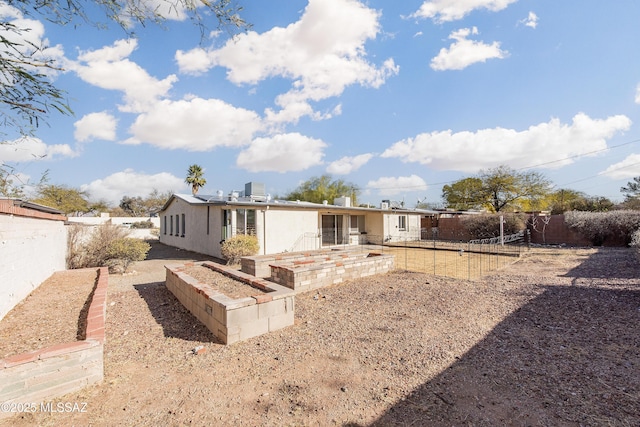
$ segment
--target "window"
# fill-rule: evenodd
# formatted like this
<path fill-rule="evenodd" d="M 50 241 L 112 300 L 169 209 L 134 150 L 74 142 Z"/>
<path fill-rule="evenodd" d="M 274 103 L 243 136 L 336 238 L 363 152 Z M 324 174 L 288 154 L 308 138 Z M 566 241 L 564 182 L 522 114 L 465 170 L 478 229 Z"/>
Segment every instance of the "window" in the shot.
<path fill-rule="evenodd" d="M 163 217 L 164 221 L 164 233 L 166 236 L 167 232 L 167 217 L 166 215 Z"/>
<path fill-rule="evenodd" d="M 399 216 L 398 219 L 399 219 L 398 226 L 399 230 L 406 230 L 406 216 Z"/>
<path fill-rule="evenodd" d="M 186 230 L 185 224 L 186 220 L 185 219 L 185 213 L 181 214 L 182 226 L 182 232 L 181 237 L 184 237 L 185 235 Z"/>
<path fill-rule="evenodd" d="M 206 225 L 206 234 L 209 235 L 210 231 L 210 206 L 207 206 L 207 210 Z"/>
<path fill-rule="evenodd" d="M 364 231 L 364 215 L 351 215 L 350 218 L 350 222 L 349 233 L 352 234 L 358 234 Z"/>
<path fill-rule="evenodd" d="M 170 218 L 170 235 L 173 235 L 173 215 L 171 215 Z"/>
<path fill-rule="evenodd" d="M 174 235 L 179 236 L 180 234 L 180 217 L 177 213 L 175 217 L 175 222 L 176 234 Z"/>
<path fill-rule="evenodd" d="M 256 210 L 237 209 L 237 217 L 236 234 L 256 235 Z"/>

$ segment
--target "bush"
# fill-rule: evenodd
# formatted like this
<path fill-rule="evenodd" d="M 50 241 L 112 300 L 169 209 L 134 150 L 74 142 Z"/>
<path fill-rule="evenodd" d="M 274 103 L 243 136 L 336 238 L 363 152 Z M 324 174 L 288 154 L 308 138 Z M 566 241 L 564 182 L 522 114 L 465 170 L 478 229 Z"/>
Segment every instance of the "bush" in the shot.
<path fill-rule="evenodd" d="M 107 253 L 110 243 L 116 240 L 126 238 L 130 232 L 126 229 L 112 224 L 106 224 L 95 227 L 88 227 L 80 225 L 73 225 L 68 230 L 68 241 L 67 268 L 71 269 L 96 267 L 105 266 L 109 258 Z"/>
<path fill-rule="evenodd" d="M 107 259 L 106 264 L 111 272 L 115 272 L 122 273 L 126 272 L 130 264 L 135 261 L 141 261 L 145 259 L 147 254 L 150 249 L 150 245 L 146 242 L 140 239 L 128 238 L 121 238 L 110 242 L 106 250 Z"/>
<path fill-rule="evenodd" d="M 593 212 L 571 211 L 565 213 L 565 223 L 574 231 L 578 233 L 587 239 L 595 246 L 600 246 L 606 241 L 612 241 L 629 245 L 632 243 L 634 233 L 640 228 L 640 212 L 628 210 L 618 210 L 620 211 L 598 212 Z"/>
<path fill-rule="evenodd" d="M 503 231 L 504 235 L 514 234 L 525 229 L 526 219 L 526 214 L 520 214 L 508 213 L 506 214 L 494 214 L 466 215 L 461 217 L 461 223 L 467 233 L 474 239 L 478 239 L 491 238 L 500 236 L 500 218 L 503 217 Z"/>
<path fill-rule="evenodd" d="M 136 229 L 149 229 L 154 228 L 154 223 L 150 220 L 145 220 L 147 221 L 141 221 L 132 223 L 129 228 Z"/>
<path fill-rule="evenodd" d="M 222 256 L 226 259 L 228 264 L 235 264 L 239 263 L 240 259 L 245 256 L 251 256 L 257 254 L 259 250 L 259 243 L 257 237 L 253 235 L 236 235 L 224 241 L 221 248 Z"/>

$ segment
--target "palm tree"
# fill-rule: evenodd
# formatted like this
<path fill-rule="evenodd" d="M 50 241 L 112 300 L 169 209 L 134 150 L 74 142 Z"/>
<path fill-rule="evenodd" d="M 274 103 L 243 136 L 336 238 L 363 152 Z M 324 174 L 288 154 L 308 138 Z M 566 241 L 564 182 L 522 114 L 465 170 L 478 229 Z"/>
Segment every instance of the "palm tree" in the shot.
<path fill-rule="evenodd" d="M 194 165 L 189 166 L 186 179 L 185 178 L 185 183 L 191 185 L 193 195 L 197 194 L 199 188 L 204 186 L 206 184 L 206 180 L 203 176 L 203 172 L 202 167 L 196 164 L 192 164 Z"/>

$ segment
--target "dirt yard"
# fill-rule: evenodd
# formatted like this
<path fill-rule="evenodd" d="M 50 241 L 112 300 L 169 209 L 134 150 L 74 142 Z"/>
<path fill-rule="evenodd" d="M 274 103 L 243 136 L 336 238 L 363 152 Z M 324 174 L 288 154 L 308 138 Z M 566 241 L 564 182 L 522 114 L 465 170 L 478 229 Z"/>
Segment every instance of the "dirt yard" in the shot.
<path fill-rule="evenodd" d="M 521 260 L 477 281 L 441 278 L 426 274 L 401 271 L 370 277 L 296 296 L 296 324 L 283 330 L 229 346 L 222 345 L 165 289 L 163 264 L 207 258 L 155 244 L 150 253 L 151 259 L 134 265 L 135 274 L 110 276 L 107 309 L 107 334 L 104 382 L 56 400 L 60 402 L 87 402 L 87 413 L 42 413 L 19 415 L 0 421 L 0 426 L 127 425 L 358 426 L 640 426 L 640 264 L 634 249 L 538 249 L 524 255 Z M 196 355 L 190 350 L 202 344 L 206 352 Z M 13 338 L 0 332 L 3 341 Z"/>

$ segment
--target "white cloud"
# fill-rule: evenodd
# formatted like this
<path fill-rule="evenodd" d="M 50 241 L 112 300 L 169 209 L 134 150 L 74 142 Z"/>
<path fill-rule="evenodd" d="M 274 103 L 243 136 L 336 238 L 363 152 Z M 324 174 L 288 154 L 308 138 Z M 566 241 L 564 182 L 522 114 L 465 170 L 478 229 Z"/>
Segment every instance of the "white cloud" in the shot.
<path fill-rule="evenodd" d="M 283 173 L 293 171 L 301 171 L 320 164 L 324 156 L 323 150 L 327 144 L 320 140 L 307 137 L 297 133 L 290 133 L 277 135 L 267 138 L 256 138 L 249 147 L 238 155 L 237 166 L 252 172 L 278 172 Z"/>
<path fill-rule="evenodd" d="M 375 38 L 380 30 L 379 13 L 354 0 L 310 0 L 300 20 L 284 28 L 276 27 L 261 34 L 251 31 L 227 42 L 222 48 L 208 51 L 206 58 L 202 49 L 177 53 L 176 58 L 183 72 L 201 73 L 213 66 L 222 66 L 228 68 L 227 79 L 236 84 L 256 84 L 271 77 L 281 77 L 292 80 L 292 88 L 276 98 L 277 111 L 267 110 L 267 119 L 275 124 L 294 122 L 303 116 L 308 115 L 315 119 L 321 119 L 329 116 L 315 114 L 309 102 L 340 96 L 348 85 L 356 84 L 376 88 L 382 85 L 388 77 L 398 73 L 398 68 L 392 59 L 387 59 L 380 68 L 366 61 L 365 44 L 367 40 Z"/>
<path fill-rule="evenodd" d="M 164 149 L 185 149 L 191 151 L 207 151 L 219 147 L 240 147 L 250 143 L 255 133 L 260 130 L 262 126 L 258 115 L 252 111 L 235 107 L 220 100 L 212 99 L 193 98 L 189 100 L 173 101 L 164 100 L 157 103 L 147 112 L 138 116 L 130 128 L 132 137 L 124 143 L 133 144 L 147 143 Z"/>
<path fill-rule="evenodd" d="M 519 22 L 523 24 L 526 26 L 534 29 L 537 27 L 538 21 L 538 17 L 534 12 L 530 11 L 527 18 L 524 19 Z"/>
<path fill-rule="evenodd" d="M 17 50 L 26 57 L 31 57 L 34 61 L 38 61 L 52 63 L 55 68 L 64 62 L 64 51 L 62 45 L 57 45 L 51 46 L 49 41 L 45 36 L 45 28 L 42 22 L 24 17 L 21 11 L 14 7 L 8 5 L 4 2 L 0 2 L 0 19 L 8 24 L 12 24 L 15 28 L 23 30 L 18 34 L 14 31 L 5 31 L 0 28 L 0 36 L 13 44 L 11 48 Z M 42 74 L 53 75 L 60 73 L 54 68 L 49 68 L 39 67 L 37 72 Z"/>
<path fill-rule="evenodd" d="M 349 174 L 357 170 L 369 161 L 373 156 L 373 154 L 369 153 L 351 157 L 344 157 L 338 160 L 333 162 L 327 167 L 326 171 L 331 174 L 342 175 Z"/>
<path fill-rule="evenodd" d="M 26 162 L 40 160 L 44 159 L 49 160 L 59 157 L 74 157 L 78 154 L 68 145 L 64 144 L 48 145 L 38 138 L 32 137 L 26 137 L 10 142 L 0 144 L 0 162 Z"/>
<path fill-rule="evenodd" d="M 186 186 L 183 179 L 166 172 L 154 174 L 148 174 L 137 172 L 131 169 L 126 170 L 112 174 L 103 179 L 94 180 L 90 183 L 81 186 L 81 190 L 88 192 L 92 200 L 104 200 L 113 205 L 118 205 L 123 196 L 138 197 L 136 196 L 145 197 L 154 190 L 161 192 L 173 191 L 178 192 L 185 190 Z"/>
<path fill-rule="evenodd" d="M 507 56 L 509 52 L 501 50 L 499 42 L 494 42 L 490 45 L 480 42 L 466 39 L 470 35 L 477 35 L 478 31 L 476 27 L 470 28 L 465 28 L 452 32 L 449 38 L 456 41 L 447 48 L 442 48 L 437 56 L 431 60 L 431 68 L 438 71 L 449 70 L 461 70 L 472 64 L 479 62 L 484 62 L 488 59 L 497 58 L 501 59 Z"/>
<path fill-rule="evenodd" d="M 439 23 L 457 20 L 461 19 L 472 11 L 479 9 L 486 9 L 493 12 L 496 12 L 504 9 L 518 0 L 430 0 L 423 3 L 417 11 L 409 16 L 413 18 L 419 18 L 430 19 Z"/>
<path fill-rule="evenodd" d="M 610 166 L 605 170 L 599 173 L 600 175 L 604 175 L 610 178 L 615 179 L 626 179 L 635 177 L 640 175 L 640 154 L 631 154 L 622 161 L 617 163 Z"/>
<path fill-rule="evenodd" d="M 414 175 L 403 177 L 382 177 L 376 180 L 369 181 L 366 187 L 371 190 L 375 190 L 379 195 L 386 196 L 392 196 L 404 193 L 416 191 L 424 191 L 428 186 L 426 182 L 420 177 L 414 174 Z"/>
<path fill-rule="evenodd" d="M 79 77 L 86 82 L 103 89 L 120 91 L 124 93 L 124 105 L 119 106 L 120 111 L 137 113 L 146 111 L 160 99 L 166 97 L 172 86 L 177 80 L 176 75 L 170 75 L 164 79 L 159 80 L 151 76 L 141 67 L 128 59 L 137 46 L 137 42 L 134 38 L 129 40 L 118 40 L 111 46 L 91 51 L 81 53 L 78 58 L 78 62 L 69 64 L 69 68 L 76 72 Z"/>
<path fill-rule="evenodd" d="M 631 127 L 631 120 L 623 115 L 612 116 L 605 119 L 592 119 L 583 112 L 574 116 L 571 124 L 563 124 L 556 117 L 547 122 L 532 126 L 523 131 L 502 128 L 484 129 L 473 132 L 466 131 L 454 133 L 450 130 L 425 133 L 395 143 L 380 156 L 384 158 L 399 158 L 404 162 L 415 162 L 426 165 L 435 170 L 455 170 L 470 173 L 474 173 L 481 169 L 493 167 L 504 164 L 517 168 L 541 165 L 541 167 L 554 168 L 573 163 L 572 157 L 584 155 L 607 148 L 607 140 L 617 133 L 627 130 Z"/>
<path fill-rule="evenodd" d="M 114 141 L 116 138 L 117 119 L 109 113 L 103 112 L 99 112 L 97 113 L 91 113 L 84 116 L 79 120 L 74 123 L 75 130 L 74 135 L 75 139 L 80 142 L 84 142 L 98 139 L 108 141 Z"/>

